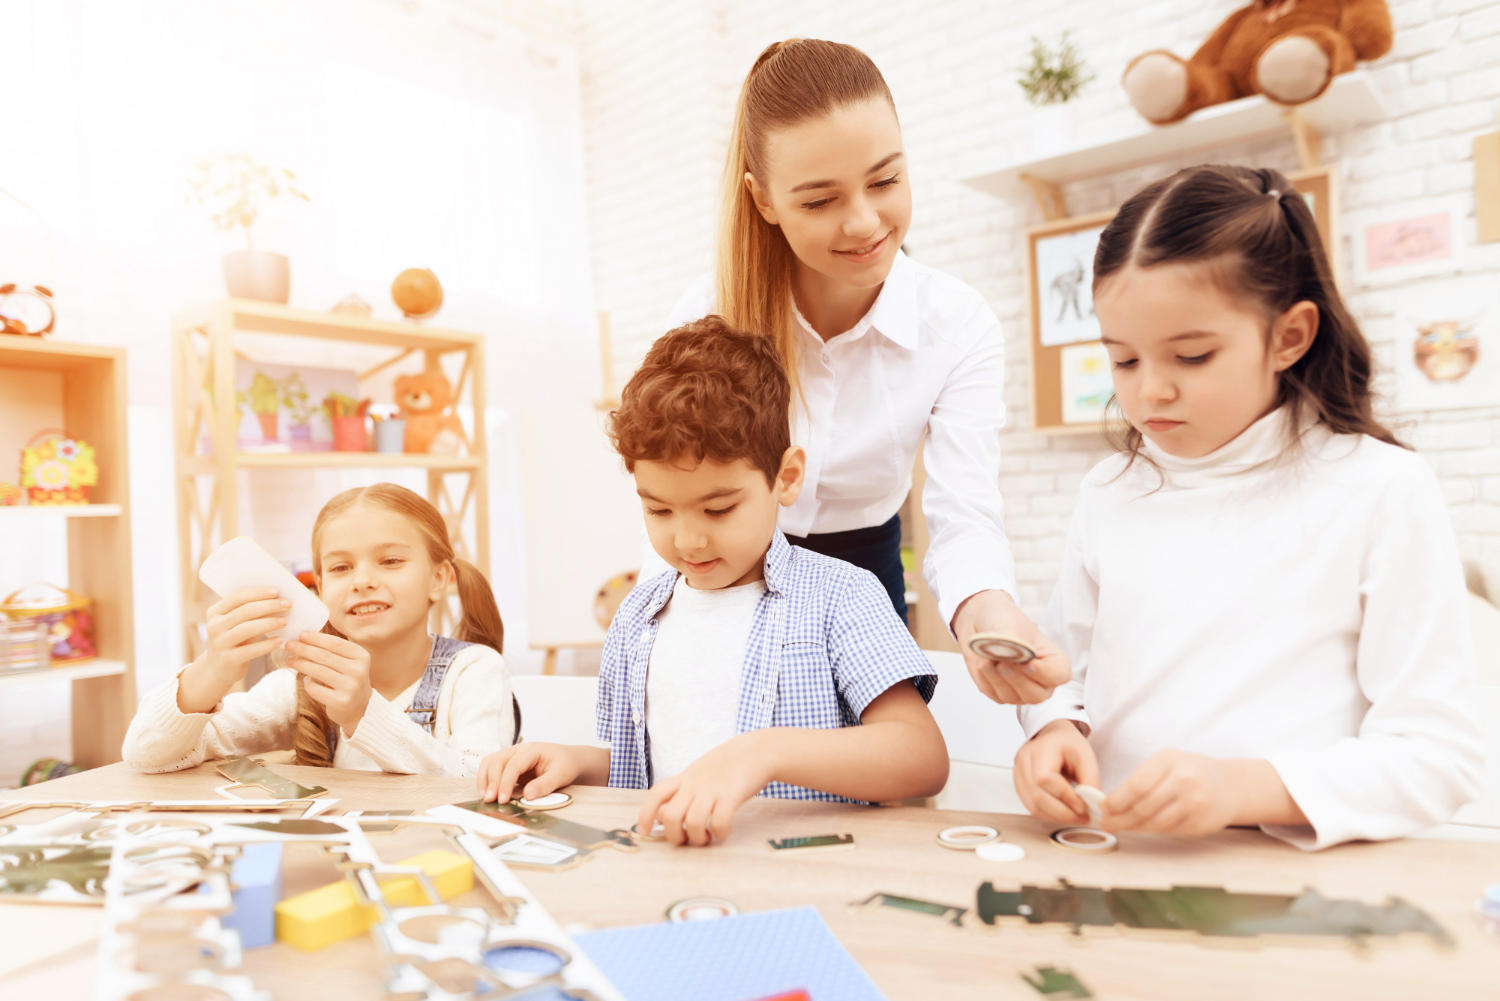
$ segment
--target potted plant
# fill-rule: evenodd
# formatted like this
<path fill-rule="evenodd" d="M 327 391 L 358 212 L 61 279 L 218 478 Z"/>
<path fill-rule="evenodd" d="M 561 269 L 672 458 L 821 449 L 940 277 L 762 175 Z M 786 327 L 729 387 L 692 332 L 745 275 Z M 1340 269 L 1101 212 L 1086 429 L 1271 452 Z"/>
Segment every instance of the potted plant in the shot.
<path fill-rule="evenodd" d="M 1055 48 L 1039 37 L 1033 36 L 1027 62 L 1017 80 L 1028 102 L 1040 109 L 1032 115 L 1033 155 L 1043 155 L 1068 145 L 1073 139 L 1071 109 L 1065 107 L 1094 77 L 1066 31 L 1058 40 Z"/>
<path fill-rule="evenodd" d="M 288 411 L 289 436 L 294 450 L 311 450 L 311 419 L 316 408 L 312 402 L 301 377 L 297 372 L 291 372 L 280 381 L 281 403 Z"/>
<path fill-rule="evenodd" d="M 290 283 L 288 259 L 285 255 L 254 249 L 251 230 L 267 203 L 284 195 L 307 201 L 309 197 L 294 187 L 295 175 L 283 168 L 273 169 L 257 162 L 249 153 L 243 151 L 206 157 L 198 161 L 188 179 L 191 190 L 189 201 L 215 210 L 211 219 L 223 231 L 243 230 L 246 250 L 227 253 L 222 261 L 229 295 L 282 303 L 288 302 Z"/>
<path fill-rule="evenodd" d="M 365 452 L 368 446 L 365 419 L 370 400 L 358 400 L 333 390 L 323 401 L 323 406 L 329 417 L 332 429 L 334 450 L 342 452 Z"/>
<path fill-rule="evenodd" d="M 277 382 L 262 372 L 256 372 L 248 391 L 236 392 L 236 402 L 249 408 L 258 420 L 263 440 L 273 442 L 278 440 L 278 422 L 281 393 Z"/>

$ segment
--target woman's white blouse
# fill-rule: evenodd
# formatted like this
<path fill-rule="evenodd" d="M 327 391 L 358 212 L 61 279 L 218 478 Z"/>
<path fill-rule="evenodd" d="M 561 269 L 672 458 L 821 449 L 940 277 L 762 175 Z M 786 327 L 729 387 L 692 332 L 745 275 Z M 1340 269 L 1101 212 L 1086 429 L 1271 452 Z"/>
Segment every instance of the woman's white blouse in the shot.
<path fill-rule="evenodd" d="M 928 482 L 921 502 L 931 537 L 923 571 L 944 622 L 950 622 L 962 600 L 984 589 L 999 589 L 1016 595 L 1014 562 L 1003 528 L 1003 510 L 999 489 L 999 430 L 1003 424 L 1003 339 L 999 322 L 980 294 L 959 280 L 898 254 L 873 308 L 852 329 L 825 342 L 798 313 L 800 377 L 807 406 L 796 406 L 792 439 L 808 451 L 807 480 L 797 503 L 781 511 L 780 528 L 794 537 L 881 525 L 898 512 L 909 491 L 916 454 L 927 436 L 923 459 Z M 668 330 L 713 312 L 712 275 L 691 286 L 670 313 Z"/>
<path fill-rule="evenodd" d="M 1445 821 L 1478 794 L 1483 744 L 1474 714 L 1475 670 L 1463 575 L 1444 499 L 1430 466 L 1415 453 L 1363 436 L 1331 434 L 1322 424 L 1303 431 L 1300 450 L 1288 450 L 1285 410 L 1268 415 L 1210 456 L 1183 460 L 1152 447 L 1129 468 L 1119 455 L 1103 461 L 1085 479 L 1067 540 L 1060 578 L 1040 626 L 1068 654 L 1075 676 L 1048 700 L 1019 710 L 1028 737 L 1059 717 L 1085 722 L 1107 792 L 1154 754 L 1170 747 L 1217 757 L 1269 759 L 1312 827 L 1267 827 L 1268 832 L 1309 849 L 1355 839 L 1393 839 Z"/>

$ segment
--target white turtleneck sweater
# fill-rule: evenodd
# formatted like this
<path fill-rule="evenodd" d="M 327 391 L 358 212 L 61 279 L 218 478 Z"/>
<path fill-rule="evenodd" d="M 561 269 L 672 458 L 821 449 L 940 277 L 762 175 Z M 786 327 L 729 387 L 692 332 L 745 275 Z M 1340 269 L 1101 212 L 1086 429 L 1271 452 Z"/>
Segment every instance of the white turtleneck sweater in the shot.
<path fill-rule="evenodd" d="M 1365 436 L 1333 435 L 1323 424 L 1303 429 L 1300 449 L 1289 448 L 1286 409 L 1264 417 L 1222 448 L 1195 460 L 1171 456 L 1148 442 L 1132 466 L 1116 455 L 1095 466 L 1084 482 L 1068 536 L 1060 577 L 1040 626 L 1070 657 L 1074 678 L 1043 703 L 1018 710 L 1028 738 L 1056 718 L 1087 724 L 1107 792 L 1158 751 L 1172 748 L 1223 758 L 1269 759 L 1312 827 L 1266 827 L 1267 832 L 1310 850 L 1356 839 L 1393 839 L 1445 821 L 1478 794 L 1484 745 L 1474 714 L 1475 670 L 1464 582 L 1448 513 L 1435 476 L 1421 456 Z"/>

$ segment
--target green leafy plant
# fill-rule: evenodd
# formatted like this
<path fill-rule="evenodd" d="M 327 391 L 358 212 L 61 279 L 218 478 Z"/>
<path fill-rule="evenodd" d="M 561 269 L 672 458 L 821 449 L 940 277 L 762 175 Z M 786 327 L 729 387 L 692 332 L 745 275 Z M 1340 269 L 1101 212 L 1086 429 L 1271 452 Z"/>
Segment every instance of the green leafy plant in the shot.
<path fill-rule="evenodd" d="M 1059 39 L 1055 49 L 1039 37 L 1033 36 L 1027 64 L 1022 69 L 1022 74 L 1017 81 L 1029 102 L 1038 106 L 1065 103 L 1077 95 L 1085 85 L 1095 78 L 1070 38 L 1070 32 L 1065 32 Z"/>
<path fill-rule="evenodd" d="M 227 233 L 239 227 L 244 232 L 247 249 L 253 249 L 252 228 L 267 203 L 285 195 L 307 202 L 310 198 L 294 186 L 295 174 L 284 168 L 274 169 L 258 162 L 246 151 L 205 156 L 196 163 L 188 178 L 189 201 L 211 209 L 213 223 Z"/>

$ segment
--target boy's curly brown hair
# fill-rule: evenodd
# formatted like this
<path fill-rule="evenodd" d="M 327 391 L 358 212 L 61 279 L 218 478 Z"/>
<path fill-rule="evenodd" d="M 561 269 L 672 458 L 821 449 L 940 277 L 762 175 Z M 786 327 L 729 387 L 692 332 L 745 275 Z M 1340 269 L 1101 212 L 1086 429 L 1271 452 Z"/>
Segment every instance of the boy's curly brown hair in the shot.
<path fill-rule="evenodd" d="M 790 388 L 779 350 L 770 338 L 736 329 L 716 314 L 677 327 L 657 340 L 623 391 L 620 406 L 610 414 L 609 437 L 631 473 L 637 460 L 672 462 L 712 460 L 726 464 L 744 458 L 764 474 L 772 487 L 791 439 L 789 426 Z"/>

